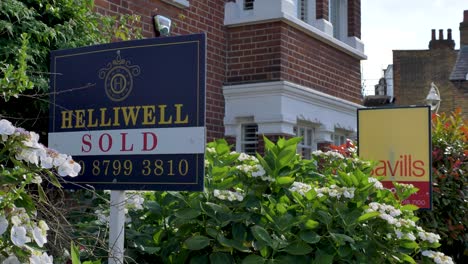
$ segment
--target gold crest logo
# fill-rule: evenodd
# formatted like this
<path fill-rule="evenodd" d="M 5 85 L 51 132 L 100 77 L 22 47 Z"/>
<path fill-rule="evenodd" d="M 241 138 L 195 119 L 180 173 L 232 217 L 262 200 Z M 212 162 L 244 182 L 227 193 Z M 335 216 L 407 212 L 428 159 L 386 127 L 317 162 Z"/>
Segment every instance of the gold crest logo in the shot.
<path fill-rule="evenodd" d="M 133 86 L 133 77 L 140 75 L 140 67 L 136 65 L 131 65 L 131 62 L 127 60 L 121 58 L 120 51 L 121 50 L 117 50 L 117 58 L 110 63 L 109 62 L 105 68 L 100 69 L 98 74 L 100 79 L 104 79 L 104 83 L 105 89 L 106 94 L 110 100 L 118 102 L 125 100 L 130 94 L 132 90 Z"/>

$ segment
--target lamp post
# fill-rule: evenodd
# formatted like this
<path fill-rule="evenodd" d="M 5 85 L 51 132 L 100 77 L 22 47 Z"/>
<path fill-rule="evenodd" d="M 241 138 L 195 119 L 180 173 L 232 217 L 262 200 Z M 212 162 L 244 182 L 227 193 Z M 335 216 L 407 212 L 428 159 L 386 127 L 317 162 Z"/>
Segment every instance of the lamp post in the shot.
<path fill-rule="evenodd" d="M 435 85 L 433 81 L 431 84 L 431 87 L 428 94 L 426 98 L 426 103 L 432 108 L 430 109 L 436 113 L 438 112 L 440 106 L 441 98 L 440 93 L 436 85 Z"/>

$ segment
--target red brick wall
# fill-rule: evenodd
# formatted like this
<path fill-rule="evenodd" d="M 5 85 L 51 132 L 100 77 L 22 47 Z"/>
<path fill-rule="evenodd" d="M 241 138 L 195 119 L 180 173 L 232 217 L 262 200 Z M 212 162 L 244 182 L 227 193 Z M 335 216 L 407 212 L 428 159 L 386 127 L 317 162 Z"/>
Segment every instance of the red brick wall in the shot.
<path fill-rule="evenodd" d="M 316 18 L 318 19 L 322 19 L 329 20 L 329 0 L 316 0 Z"/>
<path fill-rule="evenodd" d="M 285 80 L 308 87 L 310 87 L 322 92 L 357 103 L 361 103 L 360 68 L 360 61 L 343 52 L 332 47 L 283 22 L 268 23 L 228 28 L 227 77 L 225 81 L 229 84 L 264 81 Z"/>
<path fill-rule="evenodd" d="M 361 5 L 360 0 L 348 0 L 348 36 L 354 36 L 358 38 L 361 38 Z"/>
<path fill-rule="evenodd" d="M 206 32 L 207 36 L 207 65 L 206 92 L 207 112 L 206 116 L 207 136 L 207 140 L 211 141 L 216 138 L 222 138 L 224 134 L 223 117 L 224 119 L 224 98 L 222 94 L 222 85 L 225 77 L 226 43 L 226 35 L 223 24 L 224 18 L 224 1 L 202 0 L 190 1 L 190 7 L 185 9 L 181 9 L 158 0 L 95 0 L 95 8 L 97 12 L 105 15 L 128 14 L 135 14 L 141 16 L 141 21 L 144 37 L 154 37 L 154 31 L 152 19 L 152 15 L 159 14 L 165 16 L 170 17 L 173 23 L 172 31 L 172 35 L 177 35 L 195 33 Z"/>
<path fill-rule="evenodd" d="M 226 82 L 229 84 L 235 84 L 247 82 L 263 81 L 280 80 L 281 48 L 281 22 L 268 23 L 229 28 L 227 30 L 228 42 L 227 61 L 228 59 Z"/>

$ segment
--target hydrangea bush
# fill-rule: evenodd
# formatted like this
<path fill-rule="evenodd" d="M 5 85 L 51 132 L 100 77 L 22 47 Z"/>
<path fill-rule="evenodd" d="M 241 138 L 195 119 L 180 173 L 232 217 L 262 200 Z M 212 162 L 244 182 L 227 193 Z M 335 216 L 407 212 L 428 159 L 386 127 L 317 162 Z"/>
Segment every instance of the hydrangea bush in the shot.
<path fill-rule="evenodd" d="M 346 156 L 337 152 L 315 152 L 311 160 L 305 160 L 296 154 L 296 145 L 299 139 L 279 140 L 276 145 L 265 138 L 265 156 L 254 156 L 233 152 L 224 140 L 209 143 L 206 154 L 205 192 L 144 192 L 143 209 L 129 211 L 131 221 L 127 224 L 126 239 L 126 254 L 129 262 L 142 263 L 366 263 L 453 263 L 451 259 L 435 249 L 440 246 L 439 235 L 427 231 L 418 225 L 418 218 L 413 214 L 417 207 L 412 205 L 400 205 L 402 201 L 415 191 L 415 187 L 396 184 L 396 194 L 383 188 L 378 178 L 369 177 L 372 164 L 358 160 L 351 150 Z"/>
<path fill-rule="evenodd" d="M 43 178 L 57 187 L 61 186 L 54 173 L 56 172 L 61 176 L 76 176 L 81 168 L 79 164 L 74 162 L 71 156 L 59 153 L 40 144 L 38 134 L 14 126 L 8 120 L 0 119 L 0 262 L 13 264 L 20 263 L 53 263 L 53 257 L 47 254 L 44 245 L 48 242 L 47 238 L 48 224 L 43 220 L 39 219 L 35 204 L 39 202 L 47 202 L 47 197 L 41 185 Z M 39 201 L 33 199 L 33 194 L 38 193 Z"/>

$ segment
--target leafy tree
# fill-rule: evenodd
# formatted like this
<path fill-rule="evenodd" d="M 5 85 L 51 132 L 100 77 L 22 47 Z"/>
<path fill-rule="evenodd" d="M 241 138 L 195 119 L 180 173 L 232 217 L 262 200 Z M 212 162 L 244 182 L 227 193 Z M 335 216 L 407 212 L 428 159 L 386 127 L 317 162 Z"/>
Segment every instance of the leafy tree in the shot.
<path fill-rule="evenodd" d="M 7 118 L 28 129 L 35 128 L 44 134 L 47 130 L 48 90 L 49 77 L 51 73 L 49 69 L 49 54 L 51 50 L 70 48 L 109 42 L 115 39 L 127 39 L 141 36 L 138 26 L 132 29 L 131 25 L 138 25 L 139 17 L 125 15 L 118 18 L 113 18 L 101 15 L 93 11 L 93 0 L 1 0 L 0 5 L 0 96 L 9 103 L 3 103 L 0 112 L 0 117 Z"/>

